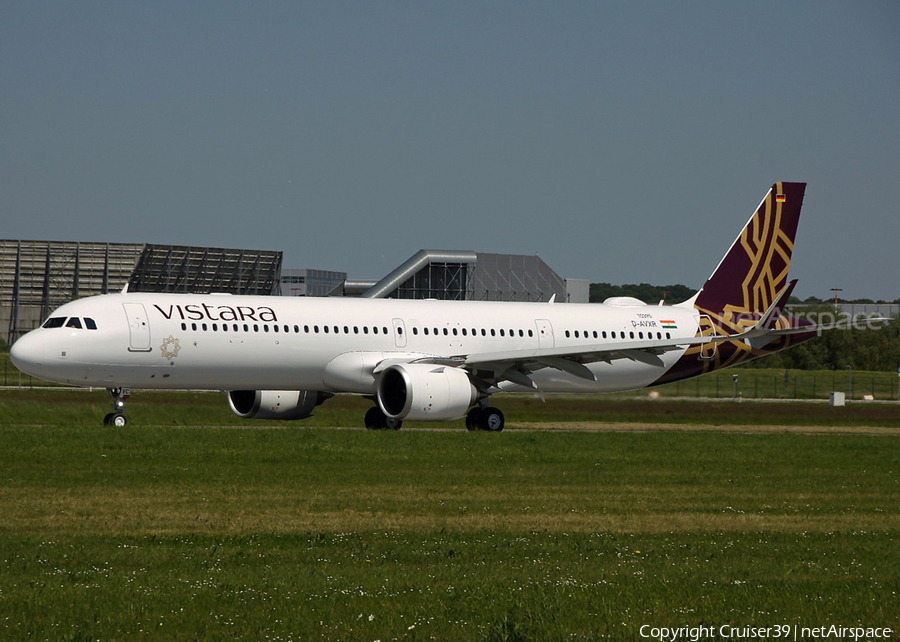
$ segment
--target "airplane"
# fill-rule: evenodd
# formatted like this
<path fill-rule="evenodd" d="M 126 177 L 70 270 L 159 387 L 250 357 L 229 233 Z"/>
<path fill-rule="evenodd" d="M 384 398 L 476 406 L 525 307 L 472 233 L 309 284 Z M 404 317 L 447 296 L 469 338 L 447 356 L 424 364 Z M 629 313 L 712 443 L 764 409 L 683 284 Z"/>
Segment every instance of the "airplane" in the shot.
<path fill-rule="evenodd" d="M 218 294 L 120 293 L 89 297 L 63 304 L 38 328 L 21 337 L 11 348 L 11 360 L 23 372 L 42 379 L 70 385 L 107 388 L 113 400 L 105 425 L 125 426 L 124 408 L 132 389 L 198 389 L 226 391 L 231 411 L 245 419 L 293 420 L 310 417 L 317 406 L 338 393 L 363 395 L 375 402 L 363 419 L 369 429 L 399 429 L 403 421 L 443 421 L 463 418 L 469 430 L 501 431 L 506 423 L 503 413 L 488 402 L 496 392 L 615 392 L 657 386 L 744 363 L 799 344 L 828 328 L 781 314 L 797 282 L 787 278 L 806 183 L 775 182 L 703 287 L 690 300 L 674 305 L 650 305 L 631 297 L 614 297 L 600 304 L 418 300 L 252 296 Z"/>

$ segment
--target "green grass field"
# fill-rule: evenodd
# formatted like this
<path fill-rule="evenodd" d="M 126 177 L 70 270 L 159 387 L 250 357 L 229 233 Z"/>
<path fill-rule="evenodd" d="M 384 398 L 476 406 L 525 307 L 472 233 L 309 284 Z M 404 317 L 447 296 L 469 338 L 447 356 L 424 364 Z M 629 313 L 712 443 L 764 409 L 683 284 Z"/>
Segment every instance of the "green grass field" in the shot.
<path fill-rule="evenodd" d="M 308 421 L 290 424 L 246 423 L 230 414 L 220 394 L 136 393 L 128 407 L 130 426 L 120 429 L 97 425 L 107 402 L 106 392 L 0 391 L 0 640 L 503 640 L 640 640 L 640 626 L 885 626 L 900 630 L 900 570 L 896 561 L 900 531 L 900 407 L 857 403 L 837 410 L 824 404 L 711 403 L 584 397 L 568 399 L 497 398 L 511 422 L 502 434 L 470 433 L 460 428 L 376 432 L 315 426 L 356 426 L 367 403 L 344 398 L 329 401 Z M 597 431 L 606 420 L 617 424 L 616 431 Z"/>

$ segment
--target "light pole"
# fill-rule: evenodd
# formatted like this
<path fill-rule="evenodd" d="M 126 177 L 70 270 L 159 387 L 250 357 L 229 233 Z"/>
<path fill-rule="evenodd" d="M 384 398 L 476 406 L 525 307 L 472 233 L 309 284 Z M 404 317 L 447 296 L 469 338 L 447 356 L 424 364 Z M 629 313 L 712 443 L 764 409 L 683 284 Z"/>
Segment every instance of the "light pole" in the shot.
<path fill-rule="evenodd" d="M 848 401 L 852 400 L 852 364 L 847 366 L 848 370 Z"/>
<path fill-rule="evenodd" d="M 842 292 L 842 288 L 841 288 L 833 287 L 835 288 L 831 288 L 831 290 L 834 294 L 834 311 L 837 312 L 839 303 L 838 298 L 838 293 Z"/>

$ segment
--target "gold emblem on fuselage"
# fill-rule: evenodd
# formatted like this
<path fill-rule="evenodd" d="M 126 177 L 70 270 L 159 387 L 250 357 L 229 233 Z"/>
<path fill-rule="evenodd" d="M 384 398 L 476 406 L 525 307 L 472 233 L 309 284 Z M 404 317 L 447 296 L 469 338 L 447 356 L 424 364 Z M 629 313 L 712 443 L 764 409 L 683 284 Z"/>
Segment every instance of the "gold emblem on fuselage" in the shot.
<path fill-rule="evenodd" d="M 167 359 L 171 359 L 177 357 L 180 350 L 179 340 L 171 335 L 164 339 L 161 348 L 160 348 L 162 356 Z"/>

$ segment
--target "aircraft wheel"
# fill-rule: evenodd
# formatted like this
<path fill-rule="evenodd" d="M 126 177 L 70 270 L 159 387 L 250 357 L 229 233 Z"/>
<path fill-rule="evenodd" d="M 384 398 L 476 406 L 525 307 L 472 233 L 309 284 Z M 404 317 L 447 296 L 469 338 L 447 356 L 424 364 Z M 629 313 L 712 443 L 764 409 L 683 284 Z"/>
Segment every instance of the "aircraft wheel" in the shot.
<path fill-rule="evenodd" d="M 398 419 L 394 419 L 385 417 L 386 428 L 392 430 L 399 430 L 402 426 L 402 420 Z"/>
<path fill-rule="evenodd" d="M 381 430 L 388 427 L 387 418 L 381 410 L 377 407 L 372 407 L 366 412 L 364 421 L 366 429 L 375 430 Z"/>
<path fill-rule="evenodd" d="M 127 422 L 125 415 L 118 413 L 109 413 L 105 416 L 103 421 L 104 425 L 113 425 L 119 427 L 124 427 Z"/>
<path fill-rule="evenodd" d="M 479 423 L 482 430 L 493 432 L 499 432 L 503 430 L 505 423 L 505 419 L 503 413 L 498 409 L 494 407 L 488 407 L 480 411 Z"/>
<path fill-rule="evenodd" d="M 468 431 L 477 431 L 481 429 L 480 422 L 480 418 L 482 410 L 480 407 L 473 407 L 466 416 L 465 424 Z"/>

